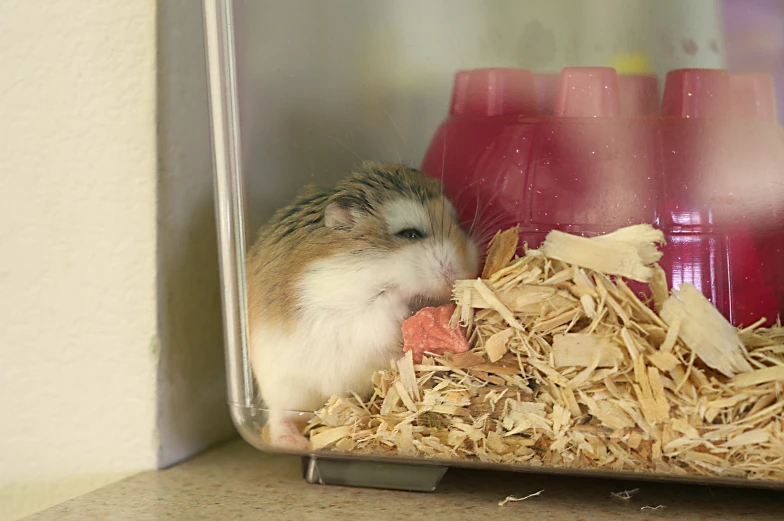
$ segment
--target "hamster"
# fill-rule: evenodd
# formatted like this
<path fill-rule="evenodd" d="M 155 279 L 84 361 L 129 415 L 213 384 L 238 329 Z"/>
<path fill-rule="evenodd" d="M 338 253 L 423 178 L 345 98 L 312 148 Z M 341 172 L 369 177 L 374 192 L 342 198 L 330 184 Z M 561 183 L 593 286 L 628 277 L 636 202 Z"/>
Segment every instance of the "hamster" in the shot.
<path fill-rule="evenodd" d="M 455 280 L 476 277 L 480 262 L 477 244 L 459 224 L 456 210 L 444 196 L 441 183 L 412 168 L 367 162 L 331 189 L 306 187 L 290 205 L 278 210 L 258 235 L 246 258 L 250 364 L 268 414 L 269 438 L 275 447 L 285 450 L 308 450 L 309 444 L 291 411 L 316 411 L 332 396 L 354 392 L 363 397 L 372 393 L 371 375 L 403 355 L 401 323 L 423 307 L 448 303 Z"/>

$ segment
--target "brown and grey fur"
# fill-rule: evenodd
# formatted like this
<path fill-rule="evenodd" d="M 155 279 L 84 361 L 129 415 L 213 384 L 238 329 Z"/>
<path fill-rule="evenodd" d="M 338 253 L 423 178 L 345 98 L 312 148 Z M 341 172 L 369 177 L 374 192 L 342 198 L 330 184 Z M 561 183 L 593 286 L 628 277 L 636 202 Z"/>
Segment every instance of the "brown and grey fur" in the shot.
<path fill-rule="evenodd" d="M 297 305 L 294 285 L 309 264 L 338 252 L 352 252 L 367 254 L 377 251 L 380 255 L 406 243 L 385 232 L 381 206 L 391 199 L 407 196 L 429 204 L 434 225 L 446 228 L 444 212 L 450 212 L 447 221 L 458 221 L 452 206 L 441 201 L 443 191 L 440 183 L 416 170 L 399 165 L 364 162 L 362 166 L 332 188 L 306 186 L 292 203 L 278 210 L 259 233 L 247 256 L 248 304 L 250 318 L 264 316 L 266 321 L 284 324 L 296 313 Z M 325 226 L 325 210 L 330 203 L 337 203 L 346 209 L 360 211 L 363 217 L 352 230 L 333 229 Z"/>
<path fill-rule="evenodd" d="M 401 166 L 365 163 L 333 188 L 307 187 L 290 205 L 278 211 L 260 232 L 247 257 L 249 324 L 249 357 L 258 388 L 269 415 L 269 434 L 274 445 L 299 450 L 308 446 L 297 427 L 297 411 L 311 411 L 323 405 L 329 397 L 353 392 L 361 395 L 372 391 L 372 374 L 402 355 L 401 324 L 421 306 L 447 303 L 455 280 L 475 276 L 478 266 L 478 248 L 458 223 L 453 205 L 444 197 L 440 183 L 415 170 Z"/>

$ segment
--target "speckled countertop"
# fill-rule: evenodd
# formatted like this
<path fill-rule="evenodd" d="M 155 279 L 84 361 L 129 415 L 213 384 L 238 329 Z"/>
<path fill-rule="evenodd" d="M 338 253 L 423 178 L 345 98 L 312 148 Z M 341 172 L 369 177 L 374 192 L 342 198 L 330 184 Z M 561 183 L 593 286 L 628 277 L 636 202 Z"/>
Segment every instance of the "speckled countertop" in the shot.
<path fill-rule="evenodd" d="M 477 519 L 481 517 L 547 520 L 670 519 L 703 521 L 712 519 L 779 520 L 784 518 L 784 492 L 641 482 L 631 482 L 513 473 L 450 469 L 434 494 L 310 485 L 301 478 L 301 460 L 295 457 L 266 455 L 237 440 L 168 470 L 144 473 L 64 503 L 25 519 L 63 521 L 101 519 L 142 521 L 163 519 L 184 520 L 269 520 L 426 519 L 430 521 L 466 519 Z M 544 489 L 540 496 L 501 507 L 497 503 L 508 495 L 523 496 Z M 610 493 L 637 488 L 641 489 L 630 501 L 613 499 Z M 645 505 L 667 507 L 659 510 L 640 510 Z"/>

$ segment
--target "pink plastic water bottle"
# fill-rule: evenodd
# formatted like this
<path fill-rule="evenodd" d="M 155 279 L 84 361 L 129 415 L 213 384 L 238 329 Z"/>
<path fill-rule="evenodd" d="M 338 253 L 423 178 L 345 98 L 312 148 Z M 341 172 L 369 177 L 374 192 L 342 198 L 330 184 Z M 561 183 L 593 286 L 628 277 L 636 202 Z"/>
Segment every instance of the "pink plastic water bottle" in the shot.
<path fill-rule="evenodd" d="M 592 237 L 630 224 L 650 223 L 664 231 L 667 241 L 662 265 L 673 288 L 687 281 L 700 289 L 734 325 L 747 325 L 764 316 L 770 324 L 784 311 L 784 131 L 775 121 L 772 83 L 764 76 L 731 76 L 724 70 L 686 69 L 669 72 L 660 105 L 658 80 L 652 76 L 618 76 L 613 68 L 575 67 L 563 69 L 559 75 L 535 75 L 522 69 L 480 69 L 457 73 L 449 115 L 436 132 L 422 165 L 423 172 L 442 179 L 464 222 L 485 239 L 500 229 L 520 224 L 522 240 L 535 248 L 553 228 Z"/>

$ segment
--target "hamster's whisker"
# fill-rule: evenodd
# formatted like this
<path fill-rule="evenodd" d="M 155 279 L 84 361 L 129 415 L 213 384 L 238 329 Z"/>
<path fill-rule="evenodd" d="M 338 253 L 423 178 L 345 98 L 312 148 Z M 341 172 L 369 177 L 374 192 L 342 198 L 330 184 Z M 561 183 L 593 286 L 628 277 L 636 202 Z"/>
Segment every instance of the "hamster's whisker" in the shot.
<path fill-rule="evenodd" d="M 392 126 L 397 133 L 406 149 L 408 145 L 404 135 L 401 131 L 398 125 L 397 125 L 389 111 L 384 107 L 382 107 L 382 110 L 389 120 Z M 402 158 L 400 162 L 402 165 Z"/>
<path fill-rule="evenodd" d="M 402 164 L 403 162 L 402 156 L 400 152 L 400 151 L 395 143 L 392 143 L 392 147 L 394 148 L 395 154 L 396 154 L 398 163 Z"/>
<path fill-rule="evenodd" d="M 494 229 L 482 230 L 479 234 L 473 236 L 475 242 L 483 247 L 487 247 L 491 241 L 498 231 Z"/>
<path fill-rule="evenodd" d="M 469 233 L 471 233 L 476 225 L 482 212 L 481 207 L 481 200 L 479 194 L 477 194 L 476 199 L 476 203 L 474 211 L 474 215 L 471 226 L 469 229 Z"/>
<path fill-rule="evenodd" d="M 472 220 L 471 224 L 468 231 L 469 235 L 473 235 L 474 233 L 474 229 L 477 223 L 477 221 L 479 217 L 479 211 L 478 206 L 475 210 L 473 219 Z"/>
<path fill-rule="evenodd" d="M 468 190 L 478 184 L 478 179 L 476 181 L 469 183 L 461 188 L 455 195 L 452 199 L 455 204 L 464 203 L 460 205 L 461 211 L 471 200 L 466 200 L 462 197 L 466 192 Z"/>
<path fill-rule="evenodd" d="M 446 164 L 446 159 L 447 139 L 446 134 L 447 130 L 445 128 L 443 136 L 442 150 L 441 167 L 440 178 L 441 184 L 440 193 L 442 200 L 445 198 L 445 189 L 444 185 Z M 445 205 L 442 205 L 442 228 L 441 233 L 443 236 L 443 223 L 445 215 L 443 213 L 444 208 L 445 210 Z"/>
<path fill-rule="evenodd" d="M 494 233 L 498 231 L 497 227 L 503 223 L 507 219 L 503 216 L 496 216 L 491 219 L 481 222 L 481 225 L 474 230 L 479 234 L 490 232 Z"/>
<path fill-rule="evenodd" d="M 442 236 L 446 235 L 446 202 L 442 200 L 441 209 L 440 222 L 441 234 Z M 443 186 L 442 188 L 442 198 L 443 196 Z M 448 234 L 447 237 L 448 239 Z"/>
<path fill-rule="evenodd" d="M 441 169 L 440 176 L 442 184 L 442 197 L 443 195 L 443 184 L 445 175 L 446 161 L 446 150 L 447 146 L 446 141 L 446 128 L 443 135 L 442 157 L 441 160 Z"/>
<path fill-rule="evenodd" d="M 495 191 L 492 196 L 486 203 L 486 204 L 483 208 L 481 202 L 479 195 L 477 198 L 477 204 L 473 223 L 472 224 L 472 229 L 478 220 L 480 214 L 489 209 L 491 205 L 496 198 L 500 193 L 500 191 Z"/>
<path fill-rule="evenodd" d="M 345 143 L 334 137 L 328 134 L 322 134 L 327 138 L 340 145 L 346 150 L 356 157 L 360 162 L 360 164 L 365 161 L 354 149 L 350 147 Z"/>
<path fill-rule="evenodd" d="M 482 251 L 486 250 L 494 236 L 495 236 L 498 230 L 490 229 L 486 230 L 482 230 L 481 233 L 471 236 L 477 245 Z"/>

